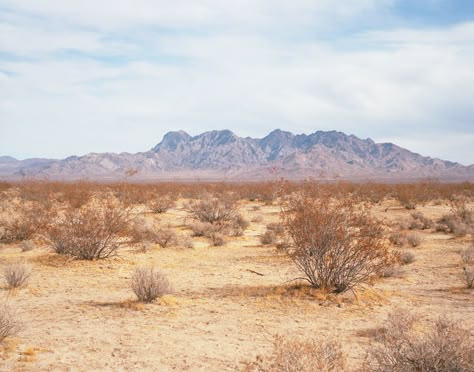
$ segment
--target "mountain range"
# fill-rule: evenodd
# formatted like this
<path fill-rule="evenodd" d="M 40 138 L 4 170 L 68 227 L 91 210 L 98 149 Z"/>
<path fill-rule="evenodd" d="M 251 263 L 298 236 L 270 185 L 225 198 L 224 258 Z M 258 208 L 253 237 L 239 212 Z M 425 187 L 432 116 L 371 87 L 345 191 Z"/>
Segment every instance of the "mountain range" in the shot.
<path fill-rule="evenodd" d="M 160 143 L 148 151 L 136 153 L 92 153 L 82 156 L 71 156 L 65 159 L 34 159 L 18 160 L 8 156 L 0 156 L 0 178 L 7 180 L 34 178 L 61 180 L 87 179 L 104 181 L 127 179 L 146 181 L 203 181 L 207 180 L 224 181 L 255 181 L 281 178 L 294 179 L 317 178 L 330 179 L 394 181 L 436 178 L 443 180 L 474 180 L 474 165 L 464 166 L 458 163 L 422 156 L 391 143 L 380 143 L 335 131 L 318 131 L 309 135 L 303 134 L 296 135 L 277 129 L 261 139 L 239 137 L 229 130 L 211 131 L 192 136 L 183 131 L 173 131 L 166 134 Z"/>

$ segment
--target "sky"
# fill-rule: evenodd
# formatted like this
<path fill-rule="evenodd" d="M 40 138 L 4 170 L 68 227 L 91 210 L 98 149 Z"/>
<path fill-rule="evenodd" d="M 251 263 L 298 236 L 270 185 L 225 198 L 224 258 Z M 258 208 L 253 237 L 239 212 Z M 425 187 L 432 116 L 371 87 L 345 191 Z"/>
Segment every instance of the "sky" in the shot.
<path fill-rule="evenodd" d="M 393 142 L 423 155 L 474 165 L 474 0 L 190 0 L 89 0 L 73 1 L 51 0 L 0 0 L 0 155 L 8 155 L 21 159 L 35 157 L 61 158 L 93 152 L 137 152 L 150 150 L 170 130 L 184 130 L 193 136 L 209 130 L 230 129 L 239 136 L 260 138 L 277 128 L 295 133 L 312 133 L 318 130 L 335 130 L 380 142 Z"/>

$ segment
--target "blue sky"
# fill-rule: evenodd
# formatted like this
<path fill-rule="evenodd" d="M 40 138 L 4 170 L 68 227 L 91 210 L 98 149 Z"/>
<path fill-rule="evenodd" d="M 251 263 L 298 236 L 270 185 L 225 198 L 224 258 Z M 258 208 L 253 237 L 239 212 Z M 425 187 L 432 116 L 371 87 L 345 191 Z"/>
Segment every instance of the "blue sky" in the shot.
<path fill-rule="evenodd" d="M 167 131 L 182 129 L 193 135 L 212 129 L 230 129 L 240 136 L 263 137 L 276 127 L 298 133 L 311 133 L 317 130 L 336 130 L 381 142 L 390 141 L 422 154 L 468 164 L 474 164 L 474 104 L 474 2 L 439 0 L 294 0 L 176 1 L 148 0 L 92 0 L 72 1 L 46 0 L 0 0 L 0 155 L 10 155 L 18 158 L 37 157 L 59 158 L 91 152 L 136 152 L 151 149 Z"/>

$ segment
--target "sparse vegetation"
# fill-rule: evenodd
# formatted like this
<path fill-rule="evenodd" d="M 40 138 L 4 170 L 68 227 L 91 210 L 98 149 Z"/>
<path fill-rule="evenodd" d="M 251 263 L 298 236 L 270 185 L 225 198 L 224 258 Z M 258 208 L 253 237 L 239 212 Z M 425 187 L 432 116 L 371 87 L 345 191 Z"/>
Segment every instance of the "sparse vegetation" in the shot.
<path fill-rule="evenodd" d="M 411 233 L 406 236 L 407 241 L 410 246 L 415 247 L 419 246 L 423 241 L 423 237 L 419 234 L 415 233 Z"/>
<path fill-rule="evenodd" d="M 226 244 L 226 240 L 225 237 L 222 233 L 218 232 L 214 232 L 210 234 L 209 239 L 213 247 L 214 246 L 222 246 Z"/>
<path fill-rule="evenodd" d="M 27 252 L 32 251 L 35 247 L 33 242 L 29 240 L 26 240 L 21 242 L 20 247 L 22 252 Z"/>
<path fill-rule="evenodd" d="M 431 182 L 399 185 L 340 182 L 296 182 L 241 184 L 217 183 L 71 183 L 26 181 L 19 183 L 0 183 L 0 252 L 2 267 L 6 271 L 26 259 L 35 270 L 27 290 L 12 290 L 4 275 L 4 298 L 19 300 L 16 306 L 35 325 L 23 338 L 11 337 L 0 346 L 1 366 L 11 369 L 36 368 L 29 355 L 36 355 L 38 365 L 57 369 L 64 365 L 57 359 L 74 345 L 96 369 L 134 369 L 139 359 L 141 369 L 151 369 L 158 364 L 165 369 L 240 369 L 232 363 L 260 353 L 256 360 L 244 363 L 249 370 L 360 370 L 369 341 L 371 346 L 365 370 L 403 370 L 379 365 L 371 351 L 390 349 L 390 327 L 381 325 L 386 314 L 397 305 L 416 308 L 420 315 L 399 340 L 399 351 L 409 358 L 414 356 L 430 367 L 434 354 L 442 356 L 439 366 L 445 368 L 449 350 L 455 360 L 467 360 L 434 340 L 443 338 L 456 345 L 456 331 L 437 332 L 436 324 L 428 322 L 444 313 L 465 321 L 461 327 L 472 334 L 473 321 L 470 306 L 471 289 L 474 285 L 474 247 L 470 214 L 474 205 L 474 185 Z M 189 211 L 189 205 L 198 205 L 203 199 L 231 199 L 232 217 L 203 222 Z M 415 211 L 402 208 L 397 195 L 402 188 L 416 207 Z M 164 201 L 168 198 L 179 202 L 166 211 L 150 208 L 154 200 Z M 165 275 L 153 265 L 158 265 L 181 288 L 176 294 L 164 296 L 172 288 Z M 426 239 L 421 249 L 415 251 L 408 239 L 412 234 Z M 113 334 L 117 342 L 103 344 L 92 341 L 102 338 L 98 333 Z M 268 334 L 295 332 L 295 336 L 276 338 L 273 347 L 268 341 Z M 151 354 L 145 345 L 160 343 L 160 355 Z M 240 347 L 223 347 L 218 358 L 210 350 L 218 344 Z M 436 228 L 453 235 L 442 236 L 434 231 L 432 221 L 438 221 Z M 13 283 L 21 276 L 21 269 L 10 271 Z M 470 341 L 457 344 L 463 352 L 473 345 Z M 38 213 L 36 218 L 25 216 L 30 208 Z M 2 309 L 0 305 L 0 341 L 2 337 Z M 12 320 L 18 322 L 16 311 L 11 306 Z M 131 334 L 133 343 L 120 342 Z M 409 319 L 401 317 L 400 324 L 411 324 Z M 81 338 L 80 328 L 92 337 Z M 198 352 L 185 346 L 197 343 Z M 105 254 L 95 255 L 105 243 Z M 50 319 L 58 321 L 58 327 L 52 328 Z M 87 261 L 106 257 L 112 259 L 93 262 Z M 166 342 L 158 342 L 164 331 Z M 160 306 L 145 305 L 155 300 Z"/>
<path fill-rule="evenodd" d="M 469 265 L 474 265 L 474 241 L 471 241 L 471 242 L 467 247 L 460 251 L 460 255 L 462 260 L 464 264 Z"/>
<path fill-rule="evenodd" d="M 461 237 L 467 234 L 474 234 L 474 212 L 468 205 L 466 198 L 462 197 L 453 197 L 450 201 L 451 213 L 443 216 L 438 222 L 436 229 L 438 231 L 442 231 L 448 233 L 453 233 L 457 237 Z"/>
<path fill-rule="evenodd" d="M 289 372 L 340 371 L 344 370 L 345 364 L 345 360 L 340 343 L 334 341 L 287 339 L 277 335 L 274 339 L 272 353 L 268 355 L 261 355 L 257 356 L 256 361 L 247 363 L 245 370 L 250 371 Z"/>
<path fill-rule="evenodd" d="M 191 218 L 204 223 L 217 224 L 221 224 L 232 221 L 237 215 L 238 205 L 235 196 L 229 193 L 223 193 L 221 194 L 208 194 L 202 195 L 200 199 L 196 201 L 193 201 L 187 204 L 186 208 Z"/>
<path fill-rule="evenodd" d="M 361 205 L 356 205 L 350 198 L 334 199 L 328 192 L 321 191 L 317 198 L 302 194 L 291 198 L 281 214 L 284 224 L 293 244 L 286 251 L 310 284 L 315 287 L 340 293 L 368 280 L 372 277 L 380 274 L 391 262 L 392 258 L 384 243 L 384 230 L 381 222 L 372 217 L 368 208 Z"/>
<path fill-rule="evenodd" d="M 28 202 L 20 201 L 15 203 L 14 204 L 14 213 L 2 216 L 0 223 L 1 228 L 0 231 L 0 243 L 10 243 L 23 241 L 31 239 L 36 234 L 42 233 L 46 228 L 53 217 L 53 214 L 49 204 L 46 208 L 44 205 L 37 202 Z"/>
<path fill-rule="evenodd" d="M 424 216 L 422 212 L 418 211 L 416 212 L 412 212 L 411 215 L 411 220 L 408 226 L 410 230 L 425 230 L 434 227 L 434 222 L 430 219 Z"/>
<path fill-rule="evenodd" d="M 14 308 L 5 302 L 0 302 L 0 343 L 4 341 L 8 337 L 14 336 L 18 334 L 22 329 L 22 324 L 18 318 L 18 316 Z"/>
<path fill-rule="evenodd" d="M 138 299 L 140 301 L 149 303 L 162 296 L 171 292 L 171 284 L 162 272 L 153 266 L 143 266 L 136 268 L 133 274 L 131 287 Z"/>
<path fill-rule="evenodd" d="M 176 198 L 172 195 L 174 194 L 168 194 L 164 195 L 153 195 L 153 197 L 149 200 L 148 200 L 147 204 L 149 208 L 152 212 L 160 214 L 163 213 L 176 206 Z"/>
<path fill-rule="evenodd" d="M 407 245 L 407 235 L 399 231 L 395 231 L 390 234 L 389 237 L 388 236 L 390 242 L 394 245 L 400 247 L 405 245 L 406 243 Z"/>
<path fill-rule="evenodd" d="M 474 265 L 465 265 L 463 268 L 463 278 L 468 289 L 473 289 L 474 287 Z"/>
<path fill-rule="evenodd" d="M 31 275 L 32 269 L 30 265 L 22 262 L 16 262 L 18 263 L 9 264 L 4 267 L 3 271 L 5 280 L 9 288 L 18 288 L 26 286 Z"/>
<path fill-rule="evenodd" d="M 165 248 L 169 246 L 176 245 L 178 242 L 178 237 L 176 233 L 173 229 L 169 228 L 159 228 L 155 233 L 154 242 L 155 242 L 161 246 L 159 247 Z"/>
<path fill-rule="evenodd" d="M 373 347 L 370 351 L 367 365 L 367 369 L 371 371 L 398 371 L 402 372 L 419 371 L 472 371 L 474 367 L 474 345 L 468 330 L 464 329 L 461 324 L 449 320 L 445 318 L 440 318 L 425 331 L 419 331 L 420 319 L 411 313 L 400 310 L 390 314 L 383 331 L 379 335 L 378 345 Z"/>
<path fill-rule="evenodd" d="M 64 215 L 64 217 L 48 230 L 46 235 L 50 245 L 56 253 L 68 255 L 78 259 L 90 260 L 101 259 L 116 255 L 119 247 L 125 243 L 122 235 L 128 230 L 129 225 L 131 218 L 131 210 L 111 201 L 106 201 L 98 204 L 90 204 L 79 209 L 68 209 Z"/>
<path fill-rule="evenodd" d="M 399 253 L 400 261 L 400 262 L 402 265 L 406 265 L 414 262 L 415 260 L 415 255 L 411 252 L 407 251 L 403 251 Z"/>

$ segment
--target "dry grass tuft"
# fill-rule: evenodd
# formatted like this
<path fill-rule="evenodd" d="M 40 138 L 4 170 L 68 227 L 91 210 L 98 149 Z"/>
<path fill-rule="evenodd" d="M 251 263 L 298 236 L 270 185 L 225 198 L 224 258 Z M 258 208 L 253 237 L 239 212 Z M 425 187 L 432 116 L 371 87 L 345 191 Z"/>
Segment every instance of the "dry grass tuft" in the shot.
<path fill-rule="evenodd" d="M 31 275 L 32 267 L 28 264 L 22 262 L 18 262 L 5 266 L 3 271 L 5 280 L 7 284 L 8 288 L 12 289 L 26 286 Z"/>
<path fill-rule="evenodd" d="M 245 371 L 294 372 L 335 371 L 340 371 L 344 369 L 345 365 L 345 360 L 340 343 L 333 341 L 290 339 L 278 335 L 274 337 L 272 353 L 265 355 L 261 355 L 257 356 L 255 361 L 251 362 L 246 362 Z"/>
<path fill-rule="evenodd" d="M 2 342 L 8 337 L 14 336 L 18 334 L 22 330 L 23 326 L 19 320 L 16 311 L 8 303 L 2 302 L 4 303 L 0 303 L 0 342 Z"/>
<path fill-rule="evenodd" d="M 410 246 L 415 247 L 419 246 L 423 241 L 424 239 L 422 238 L 424 237 L 419 234 L 415 233 L 412 233 L 407 235 L 407 241 Z"/>
<path fill-rule="evenodd" d="M 171 284 L 162 272 L 152 266 L 146 267 L 139 267 L 135 269 L 132 278 L 132 289 L 139 301 L 146 302 L 151 302 L 160 297 L 171 292 Z"/>
<path fill-rule="evenodd" d="M 365 369 L 372 371 L 398 371 L 402 372 L 429 371 L 472 371 L 474 367 L 474 344 L 469 331 L 464 329 L 461 324 L 449 320 L 445 318 L 440 318 L 423 331 L 420 330 L 420 318 L 406 311 L 399 310 L 390 314 L 383 331 L 380 335 L 378 344 L 369 350 Z"/>

